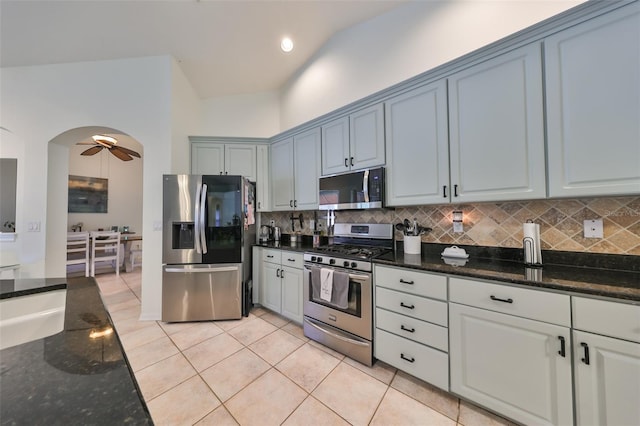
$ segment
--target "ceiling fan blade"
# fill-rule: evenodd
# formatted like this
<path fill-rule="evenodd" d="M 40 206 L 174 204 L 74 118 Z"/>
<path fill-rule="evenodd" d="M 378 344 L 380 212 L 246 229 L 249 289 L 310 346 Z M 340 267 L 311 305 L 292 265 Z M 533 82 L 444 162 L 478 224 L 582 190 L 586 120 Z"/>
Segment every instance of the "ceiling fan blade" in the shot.
<path fill-rule="evenodd" d="M 82 152 L 81 155 L 88 156 L 94 155 L 101 151 L 104 148 L 101 146 L 94 146 Z"/>
<path fill-rule="evenodd" d="M 77 145 L 95 145 L 97 144 L 93 141 L 89 141 L 85 140 L 86 141 L 82 141 L 75 144 Z"/>
<path fill-rule="evenodd" d="M 117 147 L 114 146 L 114 147 L 109 150 L 112 154 L 118 158 L 123 161 L 130 161 L 134 159 L 129 155 Z"/>
<path fill-rule="evenodd" d="M 117 149 L 116 148 L 132 156 L 139 158 L 141 158 L 140 154 L 137 153 L 137 152 L 127 148 L 120 146 L 115 146 L 111 148 L 113 149 Z"/>

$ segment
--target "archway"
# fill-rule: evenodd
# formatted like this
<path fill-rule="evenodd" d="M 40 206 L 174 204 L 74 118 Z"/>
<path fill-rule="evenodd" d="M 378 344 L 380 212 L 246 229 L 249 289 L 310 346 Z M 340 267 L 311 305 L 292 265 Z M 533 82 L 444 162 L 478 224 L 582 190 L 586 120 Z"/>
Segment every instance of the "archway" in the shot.
<path fill-rule="evenodd" d="M 113 226 L 123 227 L 128 226 L 130 230 L 142 232 L 143 145 L 123 131 L 103 126 L 86 126 L 65 131 L 51 140 L 48 145 L 47 200 L 46 263 L 46 269 L 49 276 L 65 276 L 66 252 L 65 248 L 66 233 L 79 223 L 83 223 L 83 230 L 109 229 Z M 68 189 L 69 175 L 102 179 L 106 179 L 108 187 L 106 212 L 68 212 Z M 119 145 L 134 150 L 140 154 L 142 158 L 135 158 L 131 161 L 122 161 L 105 149 L 91 156 L 80 155 L 89 147 L 77 143 L 90 140 L 93 135 L 108 135 L 116 138 Z"/>

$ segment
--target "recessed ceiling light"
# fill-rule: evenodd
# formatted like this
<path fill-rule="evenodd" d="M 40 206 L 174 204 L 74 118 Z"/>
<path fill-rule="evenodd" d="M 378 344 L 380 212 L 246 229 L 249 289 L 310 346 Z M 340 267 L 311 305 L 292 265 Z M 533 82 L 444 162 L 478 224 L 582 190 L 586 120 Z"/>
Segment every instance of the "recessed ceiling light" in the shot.
<path fill-rule="evenodd" d="M 293 42 L 290 38 L 286 37 L 282 39 L 281 44 L 281 48 L 283 52 L 287 53 L 293 50 Z"/>

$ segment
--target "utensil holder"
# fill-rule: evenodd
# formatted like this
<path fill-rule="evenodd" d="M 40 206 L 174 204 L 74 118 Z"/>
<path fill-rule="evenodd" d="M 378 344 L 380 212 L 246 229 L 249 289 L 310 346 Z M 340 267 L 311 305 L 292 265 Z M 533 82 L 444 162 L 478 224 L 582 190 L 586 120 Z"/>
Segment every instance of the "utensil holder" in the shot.
<path fill-rule="evenodd" d="M 421 254 L 421 236 L 404 236 L 404 253 L 409 254 Z"/>

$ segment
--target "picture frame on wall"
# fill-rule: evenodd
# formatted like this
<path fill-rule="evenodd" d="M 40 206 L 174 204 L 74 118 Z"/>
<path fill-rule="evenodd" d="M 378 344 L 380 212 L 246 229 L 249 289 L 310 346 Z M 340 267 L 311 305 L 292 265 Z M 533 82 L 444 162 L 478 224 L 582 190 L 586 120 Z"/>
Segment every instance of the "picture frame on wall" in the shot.
<path fill-rule="evenodd" d="M 108 213 L 108 179 L 104 178 L 89 177 L 69 175 L 68 186 L 68 213 Z"/>
<path fill-rule="evenodd" d="M 111 231 L 114 232 L 118 232 L 119 228 L 118 226 L 111 226 Z"/>

